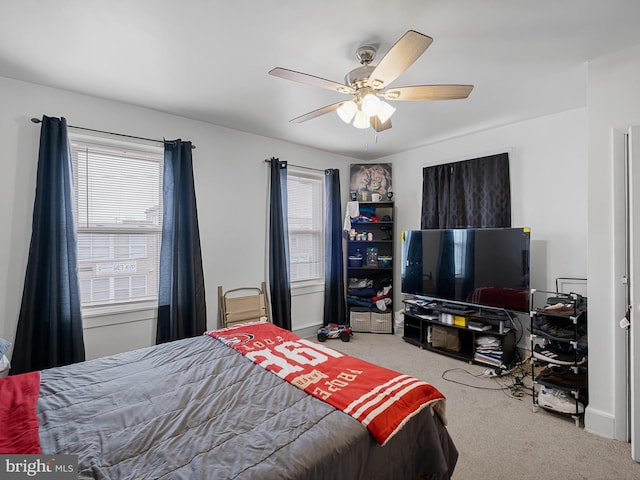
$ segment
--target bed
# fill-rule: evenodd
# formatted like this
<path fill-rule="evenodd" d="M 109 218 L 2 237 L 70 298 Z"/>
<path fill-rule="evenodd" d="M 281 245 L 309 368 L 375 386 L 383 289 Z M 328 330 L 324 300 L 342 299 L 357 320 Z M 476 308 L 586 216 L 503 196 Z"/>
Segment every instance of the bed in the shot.
<path fill-rule="evenodd" d="M 457 459 L 457 450 L 444 425 L 444 398 L 435 400 L 408 416 L 383 442 L 361 421 L 284 379 L 282 373 L 265 368 L 264 363 L 240 351 L 243 325 L 195 337 L 40 372 L 36 409 L 39 445 L 43 454 L 78 454 L 78 478 L 109 479 L 373 479 L 450 479 Z M 291 333 L 267 323 L 274 332 L 299 345 Z M 324 346 L 310 346 L 310 350 L 333 354 Z M 339 366 L 349 356 L 340 355 L 335 360 Z M 318 375 L 318 365 L 311 365 Z"/>

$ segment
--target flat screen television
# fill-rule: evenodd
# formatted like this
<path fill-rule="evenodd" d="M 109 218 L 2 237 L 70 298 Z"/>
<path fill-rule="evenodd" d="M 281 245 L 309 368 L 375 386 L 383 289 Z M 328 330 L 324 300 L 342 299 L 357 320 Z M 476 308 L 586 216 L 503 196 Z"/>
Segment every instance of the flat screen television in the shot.
<path fill-rule="evenodd" d="M 530 272 L 530 228 L 478 228 L 474 229 L 440 229 L 407 231 L 403 232 L 401 279 L 401 292 L 456 305 L 478 305 L 513 311 L 529 312 Z"/>

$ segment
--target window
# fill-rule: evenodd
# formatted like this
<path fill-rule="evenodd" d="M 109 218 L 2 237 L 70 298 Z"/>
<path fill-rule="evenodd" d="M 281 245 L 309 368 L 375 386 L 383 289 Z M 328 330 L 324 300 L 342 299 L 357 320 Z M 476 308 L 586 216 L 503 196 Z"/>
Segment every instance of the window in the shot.
<path fill-rule="evenodd" d="M 78 231 L 78 257 L 82 315 L 118 313 L 140 308 L 151 308 L 157 306 L 159 260 L 162 225 L 162 190 L 163 150 L 162 146 L 125 142 L 107 137 L 90 136 L 69 132 L 74 180 L 75 213 Z"/>
<path fill-rule="evenodd" d="M 323 281 L 324 271 L 324 210 L 323 206 L 324 186 L 324 176 L 319 173 L 300 172 L 289 166 L 287 178 L 288 214 L 289 244 L 291 275 L 290 282 Z"/>

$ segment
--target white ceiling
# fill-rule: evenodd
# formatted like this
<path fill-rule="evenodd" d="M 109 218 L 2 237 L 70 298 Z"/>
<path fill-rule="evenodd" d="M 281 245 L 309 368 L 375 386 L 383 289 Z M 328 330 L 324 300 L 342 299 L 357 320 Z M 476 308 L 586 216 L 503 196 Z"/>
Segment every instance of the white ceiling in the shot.
<path fill-rule="evenodd" d="M 8 77 L 133 104 L 366 160 L 503 124 L 586 106 L 586 61 L 640 43 L 640 0 L 323 0 L 181 0 L 0 0 L 0 76 Z M 359 65 L 354 52 L 362 44 L 377 44 L 380 57 L 410 28 L 433 37 L 434 43 L 392 86 L 451 83 L 476 85 L 467 100 L 423 102 L 397 102 L 392 129 L 377 134 L 371 129 L 359 130 L 342 122 L 334 112 L 298 125 L 288 120 L 349 96 L 267 75 L 269 69 L 278 66 L 341 82 L 347 72 Z"/>

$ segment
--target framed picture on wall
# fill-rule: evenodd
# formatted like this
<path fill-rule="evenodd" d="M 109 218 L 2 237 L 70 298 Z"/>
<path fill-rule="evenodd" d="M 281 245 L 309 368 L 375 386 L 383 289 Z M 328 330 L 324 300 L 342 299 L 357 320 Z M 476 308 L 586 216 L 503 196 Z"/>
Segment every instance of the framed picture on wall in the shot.
<path fill-rule="evenodd" d="M 350 168 L 350 199 L 365 202 L 389 201 L 393 199 L 392 176 L 392 164 L 352 164 Z"/>

